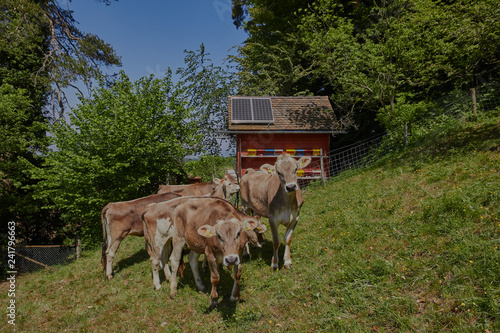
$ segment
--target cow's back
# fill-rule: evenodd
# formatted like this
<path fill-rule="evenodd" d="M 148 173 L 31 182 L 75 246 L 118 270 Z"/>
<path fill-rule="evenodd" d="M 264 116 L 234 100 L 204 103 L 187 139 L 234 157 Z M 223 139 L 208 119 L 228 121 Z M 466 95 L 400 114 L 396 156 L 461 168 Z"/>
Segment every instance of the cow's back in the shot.
<path fill-rule="evenodd" d="M 160 185 L 159 189 L 158 194 L 167 193 L 169 192 L 178 194 L 182 196 L 202 196 L 211 193 L 215 189 L 217 185 L 212 182 L 210 183 L 193 184 L 185 185 Z"/>

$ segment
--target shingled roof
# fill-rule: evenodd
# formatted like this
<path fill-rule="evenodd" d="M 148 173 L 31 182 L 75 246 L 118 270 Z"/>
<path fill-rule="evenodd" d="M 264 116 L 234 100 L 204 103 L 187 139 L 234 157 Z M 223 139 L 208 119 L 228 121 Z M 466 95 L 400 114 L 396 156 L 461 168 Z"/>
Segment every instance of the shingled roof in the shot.
<path fill-rule="evenodd" d="M 236 97 L 240 98 L 242 96 L 231 96 L 228 103 L 229 109 L 229 132 L 248 131 L 273 131 L 277 132 L 292 131 L 325 132 L 331 132 L 337 122 L 336 118 L 329 100 L 327 96 L 282 97 L 257 97 L 260 98 L 270 98 L 274 117 L 274 122 L 269 124 L 261 123 L 232 123 L 231 120 L 231 98 Z"/>

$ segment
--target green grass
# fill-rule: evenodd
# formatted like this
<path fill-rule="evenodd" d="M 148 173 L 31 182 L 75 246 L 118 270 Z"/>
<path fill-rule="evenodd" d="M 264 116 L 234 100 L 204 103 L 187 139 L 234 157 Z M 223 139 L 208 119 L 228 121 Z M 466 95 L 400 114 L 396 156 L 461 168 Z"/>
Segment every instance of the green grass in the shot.
<path fill-rule="evenodd" d="M 189 267 L 180 282 L 176 300 L 169 300 L 169 284 L 162 279 L 162 290 L 155 291 L 152 283 L 150 263 L 140 238 L 125 238 L 115 260 L 115 278 L 108 283 L 101 270 L 99 250 L 87 252 L 78 262 L 58 267 L 56 272 L 44 271 L 20 276 L 17 281 L 17 331 L 83 331 L 102 332 L 125 331 L 207 332 L 216 331 L 239 332 L 371 332 L 500 332 L 500 149 L 490 150 L 500 144 L 500 117 L 494 117 L 474 123 L 463 123 L 372 168 L 349 178 L 310 188 L 305 193 L 305 202 L 292 244 L 293 269 L 271 272 L 269 268 L 272 248 L 269 233 L 264 248 L 254 252 L 251 260 L 244 263 L 241 301 L 234 304 L 229 301 L 232 283 L 228 270 L 224 270 L 219 288 L 219 307 L 209 312 L 209 294 L 196 292 Z M 0 299 L 7 305 L 7 286 L 4 282 L 1 286 Z M 209 275 L 204 273 L 205 284 L 209 286 Z"/>

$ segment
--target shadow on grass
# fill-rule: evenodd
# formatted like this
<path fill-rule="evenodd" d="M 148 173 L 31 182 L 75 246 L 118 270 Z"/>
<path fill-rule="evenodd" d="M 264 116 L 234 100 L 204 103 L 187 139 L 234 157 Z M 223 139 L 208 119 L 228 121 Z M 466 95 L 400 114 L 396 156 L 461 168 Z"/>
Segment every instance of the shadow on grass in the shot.
<path fill-rule="evenodd" d="M 127 268 L 133 265 L 147 260 L 149 261 L 149 255 L 146 250 L 146 249 L 143 248 L 129 257 L 122 259 L 114 265 L 113 271 L 115 275 L 121 272 Z"/>

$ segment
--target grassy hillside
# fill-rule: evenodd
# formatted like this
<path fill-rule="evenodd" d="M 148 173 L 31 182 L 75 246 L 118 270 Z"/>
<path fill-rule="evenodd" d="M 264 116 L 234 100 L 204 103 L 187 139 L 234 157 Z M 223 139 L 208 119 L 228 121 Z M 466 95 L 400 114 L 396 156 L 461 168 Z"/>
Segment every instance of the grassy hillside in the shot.
<path fill-rule="evenodd" d="M 500 117 L 487 121 L 461 126 L 355 176 L 323 186 L 311 187 L 305 194 L 305 203 L 292 245 L 293 270 L 270 271 L 271 243 L 269 233 L 264 249 L 253 252 L 253 258 L 243 265 L 242 300 L 236 304 L 230 303 L 231 278 L 226 270 L 219 288 L 220 306 L 209 312 L 209 294 L 196 292 L 190 269 L 186 269 L 175 300 L 170 300 L 167 281 L 159 292 L 153 289 L 150 264 L 141 239 L 130 237 L 123 242 L 115 262 L 115 279 L 105 282 L 100 263 L 100 251 L 89 252 L 78 262 L 57 268 L 57 272 L 45 271 L 19 277 L 17 283 L 17 331 L 28 331 L 179 331 L 278 332 L 282 331 L 305 332 L 319 331 L 328 332 L 442 332 L 500 332 Z M 0 299 L 6 305 L 8 285 L 1 284 Z M 209 286 L 209 275 L 205 273 L 205 284 Z"/>

